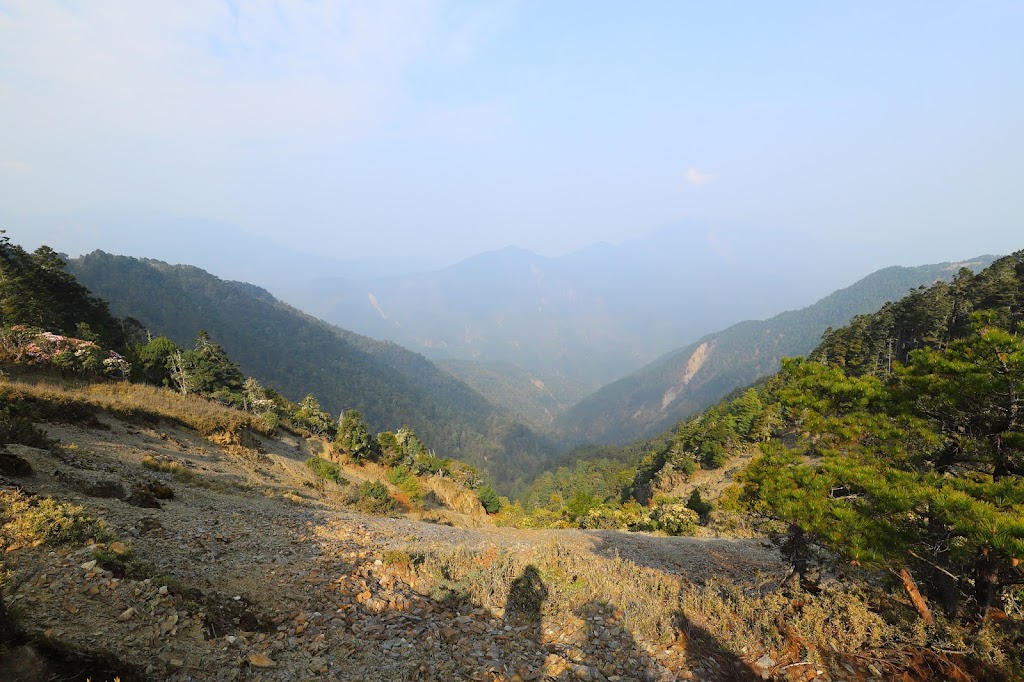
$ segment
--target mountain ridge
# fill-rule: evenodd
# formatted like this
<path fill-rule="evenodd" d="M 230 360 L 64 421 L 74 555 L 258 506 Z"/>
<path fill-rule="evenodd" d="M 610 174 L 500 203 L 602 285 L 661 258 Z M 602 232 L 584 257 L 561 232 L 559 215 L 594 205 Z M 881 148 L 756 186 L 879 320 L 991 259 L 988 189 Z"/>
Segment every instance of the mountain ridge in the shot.
<path fill-rule="evenodd" d="M 558 421 L 572 441 L 625 443 L 656 434 L 681 419 L 713 404 L 730 392 L 776 371 L 781 357 L 805 354 L 812 351 L 828 328 L 845 324 L 856 315 L 878 309 L 883 303 L 900 298 L 909 289 L 953 277 L 962 266 L 983 267 L 995 258 L 987 255 L 967 260 L 912 267 L 892 266 L 879 270 L 847 287 L 835 291 L 808 307 L 781 313 L 766 320 L 746 320 L 667 353 L 643 368 L 598 390 L 569 409 Z"/>
<path fill-rule="evenodd" d="M 764 317 L 813 299 L 819 289 L 826 293 L 838 276 L 822 265 L 796 256 L 797 237 L 772 235 L 750 228 L 721 229 L 689 224 L 664 229 L 618 245 L 596 244 L 568 254 L 549 258 L 515 246 L 479 254 L 442 269 L 403 276 L 367 279 L 321 278 L 305 291 L 290 291 L 288 299 L 317 316 L 376 338 L 386 338 L 433 358 L 511 363 L 531 371 L 572 379 L 596 388 L 625 375 L 680 345 L 742 319 Z"/>
<path fill-rule="evenodd" d="M 357 408 L 375 430 L 382 431 L 409 424 L 423 440 L 443 454 L 460 458 L 499 476 L 510 467 L 497 466 L 512 449 L 524 470 L 530 470 L 530 462 L 543 459 L 547 445 L 474 390 L 437 367 L 425 357 L 387 341 L 379 341 L 324 322 L 285 303 L 257 285 L 222 280 L 197 267 L 95 252 L 68 262 L 68 270 L 121 315 L 131 315 L 151 329 L 183 345 L 191 342 L 198 330 L 205 329 L 250 374 L 296 400 L 309 391 L 317 396 L 331 414 Z"/>

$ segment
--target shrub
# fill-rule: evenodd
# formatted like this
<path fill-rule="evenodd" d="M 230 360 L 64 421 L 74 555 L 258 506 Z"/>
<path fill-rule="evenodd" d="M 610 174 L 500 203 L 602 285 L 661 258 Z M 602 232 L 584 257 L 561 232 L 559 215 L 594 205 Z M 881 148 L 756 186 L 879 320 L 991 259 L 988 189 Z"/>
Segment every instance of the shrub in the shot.
<path fill-rule="evenodd" d="M 118 553 L 107 547 L 93 551 L 93 558 L 106 570 L 110 571 L 118 578 L 143 579 L 153 577 L 156 572 L 154 565 L 137 557 L 132 549 L 128 548 Z"/>
<path fill-rule="evenodd" d="M 356 508 L 368 513 L 386 515 L 394 512 L 397 508 L 397 503 L 391 496 L 386 486 L 379 481 L 366 481 L 359 488 L 359 498 L 356 504 Z"/>
<path fill-rule="evenodd" d="M 4 493 L 0 498 L 0 532 L 12 541 L 25 543 L 40 542 L 53 545 L 79 543 L 90 539 L 105 540 L 112 537 L 104 523 L 88 514 L 82 507 L 60 502 L 50 498 L 30 498 L 20 493 Z"/>
<path fill-rule="evenodd" d="M 699 520 L 698 514 L 685 505 L 677 503 L 668 503 L 656 507 L 652 513 L 652 519 L 659 529 L 671 535 L 689 535 L 695 533 Z"/>
<path fill-rule="evenodd" d="M 317 476 L 322 479 L 342 485 L 349 484 L 342 474 L 339 466 L 318 456 L 313 456 L 305 461 L 305 465 Z"/>
<path fill-rule="evenodd" d="M 701 495 L 699 489 L 694 489 L 691 493 L 686 503 L 686 507 L 694 511 L 700 518 L 702 522 L 706 521 L 713 508 L 712 504 L 703 500 Z"/>
<path fill-rule="evenodd" d="M 488 514 L 495 514 L 500 511 L 502 505 L 500 498 L 496 490 L 488 485 L 480 487 L 477 493 L 480 501 L 482 505 Z"/>
<path fill-rule="evenodd" d="M 406 466 L 400 466 L 391 470 L 388 474 L 388 480 L 397 487 L 413 502 L 418 502 L 422 500 L 424 494 L 419 482 L 415 475 Z"/>

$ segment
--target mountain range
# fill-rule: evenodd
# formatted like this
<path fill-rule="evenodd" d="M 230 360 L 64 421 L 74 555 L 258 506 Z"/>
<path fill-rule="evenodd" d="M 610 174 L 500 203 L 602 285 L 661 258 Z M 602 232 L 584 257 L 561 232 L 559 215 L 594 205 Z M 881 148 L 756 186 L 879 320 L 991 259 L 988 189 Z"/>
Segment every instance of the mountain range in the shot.
<path fill-rule="evenodd" d="M 508 363 L 544 375 L 563 377 L 595 389 L 621 377 L 677 347 L 742 319 L 761 318 L 810 302 L 841 285 L 843 276 L 833 267 L 800 256 L 806 249 L 791 248 L 799 239 L 746 228 L 712 229 L 702 226 L 688 225 L 667 228 L 619 245 L 599 244 L 554 259 L 513 247 L 485 253 L 440 270 L 372 279 L 320 278 L 307 288 L 288 291 L 288 300 L 309 313 L 369 336 L 390 340 L 435 359 L 472 360 L 488 363 Z"/>
<path fill-rule="evenodd" d="M 274 298 L 268 291 L 250 284 L 222 280 L 198 268 L 96 252 L 68 261 L 67 270 L 95 294 L 108 301 L 114 315 L 135 317 L 154 334 L 164 334 L 180 345 L 190 347 L 199 330 L 205 330 L 248 373 L 295 401 L 312 392 L 332 415 L 348 409 L 358 409 L 376 432 L 408 425 L 440 456 L 453 456 L 478 466 L 503 485 L 530 474 L 551 453 L 553 446 L 475 391 L 426 359 L 393 343 L 375 340 L 320 321 Z"/>
<path fill-rule="evenodd" d="M 677 421 L 711 405 L 735 389 L 746 386 L 777 371 L 781 358 L 807 354 L 817 346 L 827 329 L 846 324 L 856 315 L 875 311 L 887 302 L 899 299 L 910 290 L 952 279 L 962 267 L 977 271 L 991 263 L 994 256 L 981 256 L 967 261 L 910 267 L 893 266 L 878 271 L 847 287 L 834 292 L 808 307 L 783 313 L 762 321 L 748 320 L 703 337 L 664 356 L 635 372 L 604 387 L 576 404 L 559 417 L 559 428 L 573 442 L 626 443 L 664 431 Z"/>

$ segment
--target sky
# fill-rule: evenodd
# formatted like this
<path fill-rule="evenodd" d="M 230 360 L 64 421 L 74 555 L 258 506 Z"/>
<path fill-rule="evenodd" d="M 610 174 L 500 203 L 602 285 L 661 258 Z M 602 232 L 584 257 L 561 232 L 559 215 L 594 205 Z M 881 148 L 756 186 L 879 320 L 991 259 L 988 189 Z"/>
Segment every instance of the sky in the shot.
<path fill-rule="evenodd" d="M 301 251 L 351 260 L 388 258 L 444 264 L 512 244 L 554 257 L 600 241 L 619 243 L 674 224 L 745 225 L 762 231 L 812 235 L 817 257 L 842 258 L 845 249 L 876 254 L 877 265 L 923 263 L 1024 249 L 1024 2 L 814 2 L 388 1 L 349 2 L 277 1 L 0 0 L 0 202 L 8 222 L 40 214 L 60 221 L 77 212 L 127 206 L 225 224 Z"/>

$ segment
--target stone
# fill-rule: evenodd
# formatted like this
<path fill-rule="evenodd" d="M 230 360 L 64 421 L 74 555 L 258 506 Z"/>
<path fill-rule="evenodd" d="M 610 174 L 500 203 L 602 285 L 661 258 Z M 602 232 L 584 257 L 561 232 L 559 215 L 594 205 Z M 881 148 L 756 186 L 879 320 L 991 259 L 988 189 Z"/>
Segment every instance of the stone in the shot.
<path fill-rule="evenodd" d="M 252 666 L 260 668 L 272 668 L 276 666 L 275 662 L 265 655 L 260 653 L 250 654 L 248 661 Z"/>
<path fill-rule="evenodd" d="M 124 621 L 130 620 L 134 616 L 136 612 L 133 607 L 130 607 L 127 609 L 118 616 L 119 620 Z"/>

